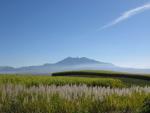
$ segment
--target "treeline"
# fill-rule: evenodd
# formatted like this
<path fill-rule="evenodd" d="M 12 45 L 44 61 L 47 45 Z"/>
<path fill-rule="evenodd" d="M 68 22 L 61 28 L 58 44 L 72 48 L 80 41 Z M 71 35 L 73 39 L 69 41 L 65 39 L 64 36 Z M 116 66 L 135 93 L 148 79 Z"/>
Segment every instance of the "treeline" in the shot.
<path fill-rule="evenodd" d="M 150 76 L 148 75 L 137 74 L 123 73 L 115 72 L 117 73 L 113 72 L 109 71 L 111 72 L 107 71 L 109 72 L 105 71 L 100 72 L 102 71 L 94 71 L 96 72 L 92 71 L 69 71 L 67 72 L 57 72 L 52 74 L 52 76 L 73 76 L 88 77 L 110 77 L 114 78 L 112 77 L 117 78 L 132 78 L 137 79 L 146 80 L 150 81 Z"/>

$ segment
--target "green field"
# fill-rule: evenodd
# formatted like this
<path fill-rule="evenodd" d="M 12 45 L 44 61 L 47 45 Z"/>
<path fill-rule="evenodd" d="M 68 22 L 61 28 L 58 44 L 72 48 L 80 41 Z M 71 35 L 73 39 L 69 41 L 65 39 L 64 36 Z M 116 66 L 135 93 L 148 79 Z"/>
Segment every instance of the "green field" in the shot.
<path fill-rule="evenodd" d="M 111 78 L 117 80 L 121 80 L 121 81 L 124 85 L 124 86 L 128 87 L 135 86 L 146 86 L 144 85 L 150 86 L 150 75 L 146 74 L 134 74 L 122 72 L 109 71 L 101 70 L 83 70 L 79 71 L 73 71 L 59 72 L 53 73 L 52 76 L 62 77 L 66 76 L 64 77 L 78 77 L 93 78 L 97 78 L 95 79 L 102 78 L 106 78 L 104 79 L 109 78 L 109 79 Z"/>
<path fill-rule="evenodd" d="M 74 77 L 58 76 L 36 75 L 26 75 L 0 74 L 0 113 L 149 113 L 150 103 L 149 105 L 150 99 L 150 81 L 142 79 L 122 77 L 106 77 L 94 76 L 94 75 L 86 77 L 79 77 L 80 75 Z"/>
<path fill-rule="evenodd" d="M 6 83 L 11 84 L 9 83 L 14 84 L 22 84 L 27 86 L 31 86 L 48 85 L 54 85 L 58 86 L 69 85 L 81 85 L 86 84 L 88 86 L 97 86 L 110 87 L 114 88 L 112 87 L 124 87 L 125 85 L 122 81 L 118 79 L 106 78 L 92 78 L 76 77 L 56 77 L 37 75 L 38 76 L 33 75 L 35 76 L 30 75 L 26 76 L 27 75 L 1 75 L 0 78 L 0 84 L 8 84 Z"/>
<path fill-rule="evenodd" d="M 57 72 L 52 74 L 52 76 L 73 76 L 88 77 L 106 77 L 104 78 L 108 77 L 111 78 L 109 77 L 114 78 L 130 78 L 144 80 L 150 80 L 150 75 L 148 74 L 135 74 L 131 73 L 119 72 L 112 71 L 98 70 L 81 70 L 79 71 L 73 71 Z"/>
<path fill-rule="evenodd" d="M 39 75 L 24 75 L 8 74 L 2 75 L 1 73 L 0 78 L 0 84 L 4 84 L 8 83 L 15 84 L 22 84 L 28 86 L 37 86 L 42 84 L 43 85 L 54 85 L 58 86 L 67 85 L 79 85 L 86 84 L 88 86 L 97 86 L 110 87 L 114 88 L 117 87 L 121 88 L 122 87 L 141 86 L 150 86 L 150 81 L 148 80 L 138 79 L 134 78 L 127 78 L 119 77 L 115 78 L 111 76 L 109 77 L 93 77 L 94 75 L 89 76 L 88 74 L 88 77 L 82 77 L 84 76 L 79 77 L 80 75 L 76 76 L 78 77 L 70 76 L 57 76 Z"/>

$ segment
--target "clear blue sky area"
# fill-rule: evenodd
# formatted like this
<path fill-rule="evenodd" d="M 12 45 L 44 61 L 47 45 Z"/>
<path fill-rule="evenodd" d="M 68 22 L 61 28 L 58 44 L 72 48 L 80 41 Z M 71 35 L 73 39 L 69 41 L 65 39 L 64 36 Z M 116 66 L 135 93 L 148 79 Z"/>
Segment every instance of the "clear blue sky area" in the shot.
<path fill-rule="evenodd" d="M 11 66 L 18 66 L 37 65 L 47 63 L 52 63 L 62 59 L 69 56 L 76 57 L 86 57 L 101 61 L 114 63 L 114 64 L 122 66 L 144 68 L 150 68 L 150 9 L 143 5 L 150 4 L 150 0 L 0 0 L 0 65 L 2 66 L 6 65 Z M 118 19 L 121 18 L 117 23 L 113 22 Z"/>

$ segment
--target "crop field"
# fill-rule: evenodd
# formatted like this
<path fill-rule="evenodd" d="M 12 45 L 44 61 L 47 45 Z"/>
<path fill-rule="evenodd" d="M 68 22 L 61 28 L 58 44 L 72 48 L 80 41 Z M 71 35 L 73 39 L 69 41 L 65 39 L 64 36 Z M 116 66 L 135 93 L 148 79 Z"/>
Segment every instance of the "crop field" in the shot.
<path fill-rule="evenodd" d="M 58 76 L 34 75 L 12 75 L 4 74 L 0 76 L 0 113 L 149 113 L 150 105 L 150 82 L 145 80 L 136 79 L 130 78 L 108 78 L 101 77 L 103 78 L 97 77 L 92 78 L 90 77 L 66 77 Z"/>

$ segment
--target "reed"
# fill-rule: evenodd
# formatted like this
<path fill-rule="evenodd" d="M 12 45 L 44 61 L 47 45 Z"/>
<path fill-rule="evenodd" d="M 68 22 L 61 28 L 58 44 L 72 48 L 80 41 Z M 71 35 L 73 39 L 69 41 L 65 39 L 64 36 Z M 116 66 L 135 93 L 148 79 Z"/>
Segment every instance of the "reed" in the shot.
<path fill-rule="evenodd" d="M 146 86 L 145 87 L 141 87 L 121 88 L 99 87 L 100 86 L 90 87 L 86 85 L 66 85 L 62 86 L 50 85 L 52 86 L 45 85 L 41 85 L 37 86 L 27 87 L 25 85 L 17 84 L 19 85 L 11 84 L 4 84 L 0 86 L 0 112 L 3 113 L 139 113 L 143 105 L 143 101 L 147 98 L 150 97 L 150 87 Z"/>

